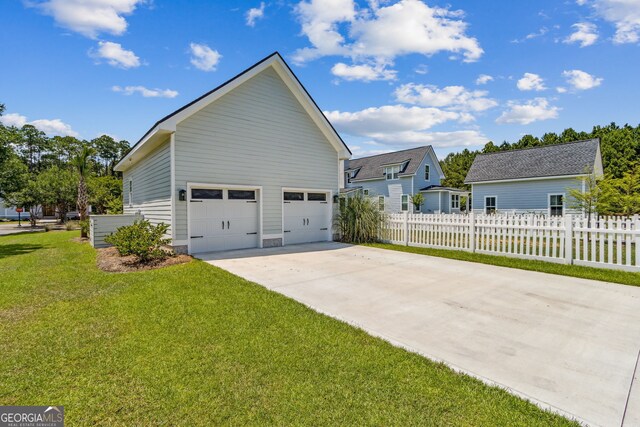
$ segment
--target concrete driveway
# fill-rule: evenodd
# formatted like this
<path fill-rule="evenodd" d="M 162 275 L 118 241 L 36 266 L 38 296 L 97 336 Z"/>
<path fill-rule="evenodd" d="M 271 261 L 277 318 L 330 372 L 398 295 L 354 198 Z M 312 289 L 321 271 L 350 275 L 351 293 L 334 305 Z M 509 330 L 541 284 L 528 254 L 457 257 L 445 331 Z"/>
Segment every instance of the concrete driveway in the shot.
<path fill-rule="evenodd" d="M 625 425 L 640 426 L 640 380 L 632 388 L 632 381 L 640 350 L 640 288 L 371 248 L 330 243 L 322 243 L 278 248 L 206 254 L 201 259 L 294 299 L 314 309 L 362 328 L 372 334 L 490 383 L 503 387 L 540 405 L 592 425 L 615 426 Z"/>

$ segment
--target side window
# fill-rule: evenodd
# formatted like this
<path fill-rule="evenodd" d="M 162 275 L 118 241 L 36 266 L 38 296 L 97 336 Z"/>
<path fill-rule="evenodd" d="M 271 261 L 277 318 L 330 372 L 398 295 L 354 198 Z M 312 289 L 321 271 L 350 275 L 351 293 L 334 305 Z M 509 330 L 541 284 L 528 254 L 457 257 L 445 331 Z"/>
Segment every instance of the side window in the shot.
<path fill-rule="evenodd" d="M 425 165 L 424 177 L 425 181 L 429 181 L 430 179 L 430 167 L 429 165 Z"/>
<path fill-rule="evenodd" d="M 564 201 L 564 197 L 561 193 L 556 195 L 549 195 L 549 211 L 550 215 L 555 216 L 562 216 L 563 214 Z"/>
<path fill-rule="evenodd" d="M 491 214 L 496 213 L 497 207 L 497 197 L 493 196 L 488 196 L 486 197 L 485 198 L 485 213 L 487 214 Z"/>
<path fill-rule="evenodd" d="M 405 194 L 404 193 L 401 197 L 401 210 L 404 211 L 408 211 L 409 209 L 409 196 Z"/>
<path fill-rule="evenodd" d="M 453 194 L 451 197 L 451 208 L 454 209 L 459 209 L 460 207 L 460 196 L 457 194 Z"/>
<path fill-rule="evenodd" d="M 379 196 L 378 199 L 378 207 L 379 211 L 384 211 L 385 209 L 385 201 L 384 196 Z"/>

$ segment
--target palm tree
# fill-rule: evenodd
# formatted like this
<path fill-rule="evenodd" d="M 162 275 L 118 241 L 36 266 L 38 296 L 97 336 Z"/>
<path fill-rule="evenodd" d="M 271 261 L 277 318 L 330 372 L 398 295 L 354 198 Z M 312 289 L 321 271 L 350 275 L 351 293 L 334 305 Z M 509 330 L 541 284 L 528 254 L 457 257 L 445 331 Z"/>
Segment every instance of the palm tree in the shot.
<path fill-rule="evenodd" d="M 85 145 L 84 145 L 72 160 L 72 163 L 79 175 L 78 188 L 77 207 L 81 223 L 87 219 L 88 197 L 89 198 L 86 181 L 90 171 L 90 161 L 93 154 L 93 149 Z M 87 227 L 81 227 L 81 237 L 87 238 Z"/>

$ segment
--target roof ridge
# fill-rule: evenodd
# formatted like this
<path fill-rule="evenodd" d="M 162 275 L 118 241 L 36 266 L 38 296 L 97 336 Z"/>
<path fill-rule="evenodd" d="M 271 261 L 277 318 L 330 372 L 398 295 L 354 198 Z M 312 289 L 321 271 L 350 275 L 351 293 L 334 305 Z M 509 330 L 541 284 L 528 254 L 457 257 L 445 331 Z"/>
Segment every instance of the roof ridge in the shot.
<path fill-rule="evenodd" d="M 600 138 L 598 137 L 587 139 L 553 144 L 549 144 L 540 146 L 528 147 L 514 149 L 510 149 L 493 152 L 487 153 L 479 153 L 478 156 L 487 156 L 497 154 L 509 153 L 519 151 L 547 148 L 559 146 L 569 145 L 573 144 L 590 142 L 592 141 L 596 141 L 600 142 Z"/>
<path fill-rule="evenodd" d="M 352 159 L 349 161 L 353 161 L 366 159 L 376 157 L 393 154 L 409 151 L 414 150 L 422 149 L 431 147 L 431 145 L 426 145 L 424 146 L 414 147 L 401 150 L 393 151 L 385 153 L 383 153 Z"/>

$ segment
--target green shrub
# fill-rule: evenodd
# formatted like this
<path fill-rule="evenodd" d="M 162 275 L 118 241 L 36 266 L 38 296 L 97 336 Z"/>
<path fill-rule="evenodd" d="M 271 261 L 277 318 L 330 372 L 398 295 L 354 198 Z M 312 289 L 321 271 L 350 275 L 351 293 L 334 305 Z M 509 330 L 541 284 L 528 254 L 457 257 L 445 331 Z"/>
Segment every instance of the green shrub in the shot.
<path fill-rule="evenodd" d="M 385 215 L 378 209 L 378 204 L 372 199 L 358 194 L 352 197 L 348 197 L 340 205 L 339 212 L 336 219 L 336 223 L 340 236 L 341 241 L 348 243 L 370 243 L 378 241 L 381 225 Z"/>
<path fill-rule="evenodd" d="M 51 231 L 55 229 L 55 225 L 51 224 L 45 224 L 44 227 L 43 226 L 45 232 L 47 232 Z"/>
<path fill-rule="evenodd" d="M 78 221 L 79 226 L 81 231 L 81 235 L 84 236 L 89 236 L 90 226 L 90 221 L 89 219 L 85 219 L 85 220 Z"/>
<path fill-rule="evenodd" d="M 121 256 L 135 255 L 139 261 L 144 263 L 153 260 L 165 258 L 170 254 L 161 247 L 170 243 L 170 239 L 163 238 L 169 227 L 169 225 L 163 223 L 153 226 L 148 220 L 136 220 L 133 225 L 118 228 L 115 233 L 105 238 L 106 242 L 115 246 Z"/>
<path fill-rule="evenodd" d="M 65 222 L 65 227 L 67 231 L 79 230 L 80 228 L 80 222 L 78 221 L 72 220 Z"/>

